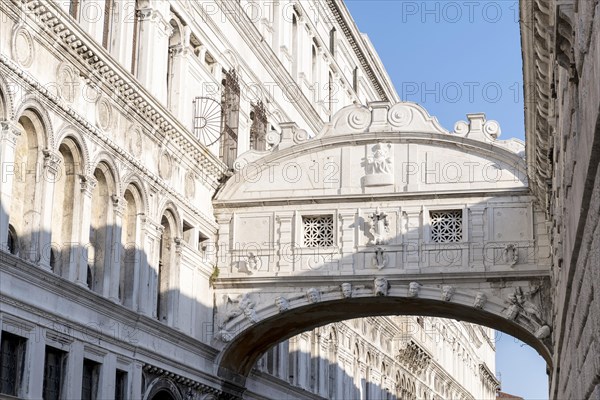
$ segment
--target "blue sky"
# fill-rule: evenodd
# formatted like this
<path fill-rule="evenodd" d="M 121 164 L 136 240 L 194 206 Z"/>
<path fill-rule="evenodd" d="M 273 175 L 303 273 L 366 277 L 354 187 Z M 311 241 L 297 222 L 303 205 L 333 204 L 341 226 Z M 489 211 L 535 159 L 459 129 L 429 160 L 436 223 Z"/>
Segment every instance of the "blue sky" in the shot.
<path fill-rule="evenodd" d="M 488 118 L 499 121 L 502 131 L 501 139 L 513 137 L 524 139 L 523 85 L 518 18 L 518 2 L 514 0 L 498 1 L 469 1 L 435 0 L 419 1 L 397 0 L 380 1 L 376 0 L 345 0 L 361 31 L 367 33 L 378 52 L 402 100 L 418 102 L 426 107 L 431 115 L 435 115 L 445 128 L 452 131 L 456 121 L 466 120 L 466 113 L 485 112 Z"/>
<path fill-rule="evenodd" d="M 436 116 L 445 129 L 452 130 L 456 121 L 466 120 L 466 113 L 485 112 L 488 118 L 499 121 L 502 131 L 501 139 L 515 138 L 524 139 L 524 112 L 522 66 L 518 17 L 518 0 L 491 1 L 467 1 L 437 0 L 419 1 L 397 0 L 380 1 L 374 0 L 345 0 L 361 31 L 367 33 L 380 56 L 402 100 L 418 102 L 427 108 L 430 114 Z M 542 358 L 530 347 L 503 333 L 498 333 L 496 370 L 501 374 L 503 391 L 524 397 L 528 400 L 548 399 L 546 367 Z"/>

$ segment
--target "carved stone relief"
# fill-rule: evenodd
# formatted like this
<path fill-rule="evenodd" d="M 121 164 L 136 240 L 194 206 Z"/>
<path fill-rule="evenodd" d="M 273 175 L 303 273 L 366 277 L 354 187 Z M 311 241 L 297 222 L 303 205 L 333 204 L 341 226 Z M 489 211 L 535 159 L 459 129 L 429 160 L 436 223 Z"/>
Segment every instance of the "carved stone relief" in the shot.
<path fill-rule="evenodd" d="M 374 295 L 379 296 L 386 296 L 388 292 L 389 286 L 389 284 L 386 278 L 381 277 L 377 277 L 374 281 Z"/>
<path fill-rule="evenodd" d="M 392 159 L 390 155 L 391 145 L 384 146 L 378 142 L 371 148 L 372 154 L 365 159 L 363 163 L 366 175 L 363 178 L 363 182 L 364 186 L 381 186 L 392 185 L 394 182 L 393 167 Z"/>
<path fill-rule="evenodd" d="M 30 32 L 22 25 L 17 25 L 13 31 L 12 43 L 13 57 L 22 67 L 27 68 L 31 66 L 33 62 L 35 53 L 34 46 L 34 42 Z"/>
<path fill-rule="evenodd" d="M 370 232 L 372 236 L 369 244 L 373 245 L 377 245 L 386 244 L 388 240 L 389 232 L 389 226 L 388 215 L 377 207 L 376 211 L 368 216 L 371 221 L 370 226 Z"/>
<path fill-rule="evenodd" d="M 372 267 L 380 270 L 384 268 L 388 265 L 389 261 L 389 257 L 388 256 L 381 247 L 378 247 L 372 257 L 371 262 Z"/>

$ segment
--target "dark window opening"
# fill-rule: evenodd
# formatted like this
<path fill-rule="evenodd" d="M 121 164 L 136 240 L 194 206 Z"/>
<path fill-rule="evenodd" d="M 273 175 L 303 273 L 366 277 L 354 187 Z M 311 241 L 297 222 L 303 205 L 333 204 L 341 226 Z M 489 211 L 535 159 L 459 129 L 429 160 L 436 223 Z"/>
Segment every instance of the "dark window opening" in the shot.
<path fill-rule="evenodd" d="M 45 353 L 43 392 L 43 400 L 58 400 L 61 398 L 64 379 L 64 371 L 66 366 L 67 352 L 47 346 Z"/>
<path fill-rule="evenodd" d="M 100 372 L 101 364 L 94 361 L 88 359 L 84 359 L 83 363 L 82 378 L 82 387 L 81 396 L 82 400 L 96 400 L 98 391 Z"/>
<path fill-rule="evenodd" d="M 265 107 L 261 100 L 256 103 L 252 105 L 251 117 L 252 123 L 250 130 L 250 149 L 256 150 L 263 151 L 267 150 L 266 138 L 267 128 L 267 119 Z"/>
<path fill-rule="evenodd" d="M 0 393 L 12 396 L 18 396 L 21 388 L 24 369 L 26 344 L 26 339 L 7 332 L 2 332 L 0 348 Z"/>

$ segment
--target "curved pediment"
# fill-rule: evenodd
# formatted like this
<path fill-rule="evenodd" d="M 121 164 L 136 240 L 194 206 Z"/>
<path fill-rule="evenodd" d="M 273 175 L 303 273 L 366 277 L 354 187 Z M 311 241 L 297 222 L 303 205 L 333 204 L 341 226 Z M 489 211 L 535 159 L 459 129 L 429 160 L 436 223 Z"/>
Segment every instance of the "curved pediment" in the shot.
<path fill-rule="evenodd" d="M 316 137 L 311 138 L 294 124 L 282 124 L 283 132 L 279 143 L 272 152 L 248 152 L 237 160 L 237 170 L 216 197 L 217 203 L 239 202 L 306 200 L 317 201 L 322 198 L 333 198 L 429 193 L 480 192 L 523 188 L 527 186 L 526 170 L 522 144 L 519 140 L 497 141 L 500 131 L 497 121 L 486 121 L 484 114 L 469 114 L 469 122 L 458 122 L 453 133 L 445 130 L 421 107 L 413 103 L 399 103 L 391 107 L 386 103 L 373 103 L 368 107 L 353 105 L 340 110 Z"/>

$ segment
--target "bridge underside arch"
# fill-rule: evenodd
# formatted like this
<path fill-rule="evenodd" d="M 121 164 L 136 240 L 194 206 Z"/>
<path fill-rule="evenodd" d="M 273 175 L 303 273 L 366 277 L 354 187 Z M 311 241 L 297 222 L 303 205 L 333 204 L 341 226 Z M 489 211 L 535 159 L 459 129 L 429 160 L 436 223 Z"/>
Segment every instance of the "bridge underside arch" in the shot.
<path fill-rule="evenodd" d="M 549 328 L 537 322 L 535 317 L 520 307 L 513 309 L 504 306 L 489 290 L 473 292 L 452 289 L 452 298 L 448 300 L 440 300 L 447 285 L 419 285 L 417 296 L 412 298 L 410 284 L 396 284 L 386 282 L 386 295 L 376 294 L 378 283 L 353 285 L 351 297 L 345 297 L 341 288 L 328 292 L 326 288 L 316 289 L 323 298 L 339 297 L 332 300 L 323 300 L 310 303 L 311 299 L 297 298 L 286 303 L 287 309 L 281 310 L 276 296 L 273 307 L 247 312 L 232 321 L 232 331 L 221 331 L 221 338 L 226 344 L 222 350 L 217 373 L 228 381 L 243 385 L 245 379 L 258 360 L 265 352 L 278 343 L 306 331 L 335 322 L 362 317 L 396 315 L 408 315 L 438 317 L 458 320 L 485 326 L 503 332 L 521 340 L 533 348 L 551 365 L 551 354 L 549 348 Z M 520 286 L 507 286 L 502 291 L 513 291 Z M 238 332 L 230 341 L 224 336 Z M 548 289 L 545 281 L 542 290 Z"/>

